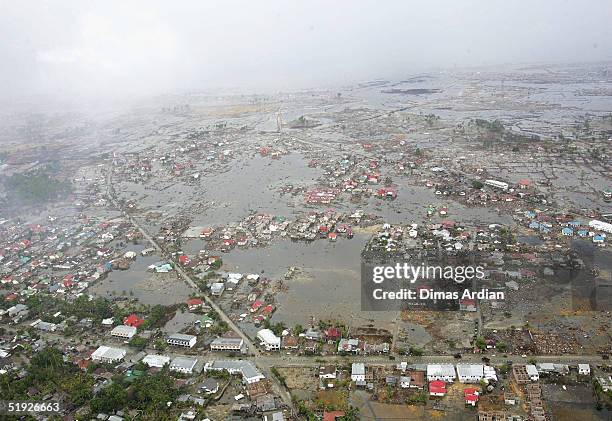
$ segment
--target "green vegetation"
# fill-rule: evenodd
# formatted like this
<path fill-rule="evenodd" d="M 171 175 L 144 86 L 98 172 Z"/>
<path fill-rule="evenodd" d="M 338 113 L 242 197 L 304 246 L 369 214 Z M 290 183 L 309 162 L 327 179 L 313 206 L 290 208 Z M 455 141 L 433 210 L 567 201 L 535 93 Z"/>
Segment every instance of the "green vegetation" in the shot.
<path fill-rule="evenodd" d="M 409 349 L 410 354 L 414 356 L 422 356 L 423 354 L 423 350 L 419 348 L 411 346 Z"/>
<path fill-rule="evenodd" d="M 147 339 L 137 336 L 135 336 L 130 340 L 129 345 L 134 348 L 138 350 L 142 350 L 146 347 L 148 342 Z"/>
<path fill-rule="evenodd" d="M 91 398 L 94 380 L 90 375 L 82 372 L 74 365 L 64 361 L 62 353 L 54 348 L 46 348 L 33 355 L 25 376 L 21 378 L 14 378 L 12 373 L 7 373 L 0 375 L 0 395 L 3 399 L 20 400 L 32 400 L 50 394 L 61 392 L 65 394 L 68 404 L 80 406 L 88 402 Z"/>
<path fill-rule="evenodd" d="M 475 189 L 482 189 L 484 186 L 485 185 L 481 182 L 477 180 L 474 180 L 472 183 L 472 187 Z"/>
<path fill-rule="evenodd" d="M 58 180 L 55 173 L 59 170 L 57 165 L 47 165 L 47 166 L 21 174 L 14 174 L 8 177 L 5 181 L 5 186 L 8 193 L 9 202 L 12 201 L 25 204 L 34 204 L 45 203 L 67 194 L 71 192 L 71 184 L 67 181 Z"/>
<path fill-rule="evenodd" d="M 481 350 L 485 350 L 486 348 L 486 343 L 483 337 L 478 337 L 473 344 Z"/>

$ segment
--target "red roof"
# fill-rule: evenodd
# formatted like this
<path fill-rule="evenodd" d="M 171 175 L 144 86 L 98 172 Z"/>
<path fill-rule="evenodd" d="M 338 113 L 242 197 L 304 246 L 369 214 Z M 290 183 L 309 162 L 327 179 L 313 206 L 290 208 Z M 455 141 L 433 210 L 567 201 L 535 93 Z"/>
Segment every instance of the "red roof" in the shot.
<path fill-rule="evenodd" d="M 203 304 L 203 300 L 199 298 L 192 298 L 187 300 L 187 305 L 191 307 L 192 306 L 198 306 Z"/>
<path fill-rule="evenodd" d="M 337 418 L 342 417 L 346 414 L 342 411 L 329 411 L 331 412 L 324 411 L 323 416 L 323 421 L 335 421 Z"/>
<path fill-rule="evenodd" d="M 186 255 L 180 255 L 179 257 L 179 261 L 181 264 L 185 264 L 189 262 L 190 260 L 188 256 Z"/>
<path fill-rule="evenodd" d="M 341 336 L 341 332 L 338 328 L 334 327 L 329 327 L 325 332 L 325 336 L 328 338 L 335 339 L 339 339 Z"/>
<path fill-rule="evenodd" d="M 132 314 L 125 318 L 124 319 L 124 325 L 136 327 L 140 327 L 144 322 L 144 319 L 137 318 L 139 317 L 134 314 Z"/>
<path fill-rule="evenodd" d="M 435 393 L 439 394 L 440 393 L 445 394 L 446 392 L 446 383 L 440 380 L 436 380 L 429 383 L 429 389 L 430 393 Z"/>

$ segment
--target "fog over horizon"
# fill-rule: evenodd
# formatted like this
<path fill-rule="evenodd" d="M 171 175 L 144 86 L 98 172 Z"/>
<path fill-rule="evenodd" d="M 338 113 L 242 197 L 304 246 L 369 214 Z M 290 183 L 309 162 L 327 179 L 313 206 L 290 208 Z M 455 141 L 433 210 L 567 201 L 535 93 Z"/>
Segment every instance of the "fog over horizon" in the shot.
<path fill-rule="evenodd" d="M 0 4 L 0 96 L 6 99 L 38 95 L 94 97 L 153 94 L 224 88 L 237 88 L 254 92 L 297 89 L 345 84 L 375 78 L 398 78 L 432 69 L 529 63 L 607 61 L 612 59 L 612 2 L 608 0 L 578 1 L 526 1 L 444 0 L 432 2 L 418 1 L 320 1 L 296 2 L 270 1 L 178 2 L 156 1 L 25 1 L 3 0 Z"/>

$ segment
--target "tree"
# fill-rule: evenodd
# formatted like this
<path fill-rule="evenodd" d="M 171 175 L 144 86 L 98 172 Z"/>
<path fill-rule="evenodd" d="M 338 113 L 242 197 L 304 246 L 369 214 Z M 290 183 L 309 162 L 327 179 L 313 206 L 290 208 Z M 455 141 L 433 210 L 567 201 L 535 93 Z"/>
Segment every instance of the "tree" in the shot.
<path fill-rule="evenodd" d="M 101 390 L 91 402 L 91 406 L 92 412 L 97 413 L 101 412 L 106 413 L 112 412 L 123 409 L 128 400 L 128 395 L 126 389 L 118 383 L 112 383 L 111 385 Z"/>
<path fill-rule="evenodd" d="M 475 181 L 472 181 L 472 187 L 475 189 L 482 189 L 484 186 L 485 185 L 481 182 L 477 180 L 473 180 Z"/>

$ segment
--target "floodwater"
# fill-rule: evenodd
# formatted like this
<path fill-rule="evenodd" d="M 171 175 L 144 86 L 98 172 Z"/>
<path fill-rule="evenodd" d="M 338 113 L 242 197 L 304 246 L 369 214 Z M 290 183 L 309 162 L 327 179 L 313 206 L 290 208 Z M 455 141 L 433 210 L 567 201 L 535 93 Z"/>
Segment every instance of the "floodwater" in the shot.
<path fill-rule="evenodd" d="M 339 239 L 336 243 L 323 240 L 311 242 L 278 241 L 265 248 L 237 249 L 223 256 L 224 262 L 241 273 L 260 273 L 263 269 L 265 276 L 273 278 L 282 277 L 289 267 L 294 266 L 300 268 L 300 272 L 291 279 L 284 282 L 289 291 L 277 293 L 278 307 L 273 317 L 273 321 L 283 321 L 288 327 L 297 324 L 307 325 L 312 315 L 318 320 L 334 319 L 349 321 L 356 325 L 373 323 L 382 327 L 388 327 L 389 323 L 397 316 L 397 312 L 361 312 L 360 281 L 360 253 L 370 236 L 357 233 L 353 239 Z"/>
<path fill-rule="evenodd" d="M 160 256 L 155 254 L 141 257 L 140 252 L 144 247 L 143 245 L 130 245 L 123 252 L 132 251 L 137 252 L 137 257 L 131 264 L 129 270 L 114 270 L 108 274 L 107 278 L 97 282 L 89 288 L 89 292 L 96 295 L 105 297 L 120 296 L 137 299 L 144 304 L 154 305 L 158 304 L 169 305 L 184 302 L 192 291 L 178 276 L 174 271 L 167 274 L 155 274 L 147 271 L 148 266 L 161 260 Z"/>
<path fill-rule="evenodd" d="M 292 153 L 277 159 L 257 155 L 252 158 L 241 161 L 236 160 L 231 162 L 227 171 L 205 179 L 203 184 L 204 190 L 199 198 L 201 202 L 216 203 L 200 215 L 195 215 L 192 225 L 197 226 L 208 226 L 223 225 L 239 221 L 254 212 L 288 216 L 294 213 L 298 209 L 291 206 L 294 200 L 303 203 L 303 195 L 299 195 L 294 198 L 290 195 L 280 196 L 279 188 L 284 185 L 312 185 L 321 174 L 321 169 L 308 167 L 305 159 L 300 154 Z"/>

